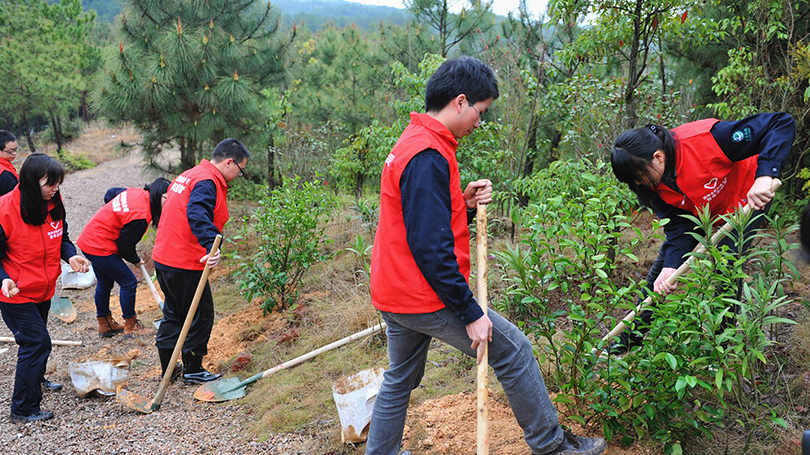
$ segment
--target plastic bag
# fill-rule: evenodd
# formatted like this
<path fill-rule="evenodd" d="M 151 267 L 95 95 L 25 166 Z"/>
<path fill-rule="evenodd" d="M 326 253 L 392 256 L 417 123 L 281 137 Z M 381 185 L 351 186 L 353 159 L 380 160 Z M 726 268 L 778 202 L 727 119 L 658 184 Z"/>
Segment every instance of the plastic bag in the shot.
<path fill-rule="evenodd" d="M 62 262 L 61 267 L 61 277 L 62 289 L 84 289 L 88 288 L 96 283 L 96 278 L 91 265 L 87 273 L 80 273 L 72 270 L 71 266 L 68 263 Z"/>
<path fill-rule="evenodd" d="M 126 358 L 116 357 L 99 360 L 91 360 L 79 362 L 69 362 L 69 371 L 72 383 L 77 393 L 80 397 L 85 397 L 94 391 L 100 395 L 105 396 L 112 396 L 116 394 L 116 386 L 119 384 L 123 385 L 127 382 L 130 364 L 130 360 Z"/>
<path fill-rule="evenodd" d="M 342 443 L 349 443 L 362 442 L 367 439 L 373 406 L 383 380 L 384 368 L 375 368 L 361 371 L 355 374 L 344 377 L 333 384 L 333 397 L 337 406 L 342 429 Z"/>

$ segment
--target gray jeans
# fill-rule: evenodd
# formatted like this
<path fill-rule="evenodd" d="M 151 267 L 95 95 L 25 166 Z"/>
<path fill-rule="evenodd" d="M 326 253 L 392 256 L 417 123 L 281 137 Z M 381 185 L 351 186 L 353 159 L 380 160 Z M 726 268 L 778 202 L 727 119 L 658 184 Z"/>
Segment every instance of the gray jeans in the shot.
<path fill-rule="evenodd" d="M 477 352 L 471 348 L 464 323 L 457 318 L 453 312 L 445 308 L 433 313 L 415 314 L 381 313 L 387 324 L 388 351 L 390 363 L 374 406 L 365 455 L 395 455 L 399 453 L 411 391 L 419 385 L 424 373 L 430 341 L 434 337 L 475 358 Z M 523 430 L 525 439 L 534 454 L 545 454 L 556 448 L 563 439 L 563 433 L 560 429 L 556 410 L 549 397 L 529 340 L 515 325 L 491 310 L 487 313 L 493 324 L 493 338 L 489 345 L 488 360 L 505 392 L 517 421 Z"/>

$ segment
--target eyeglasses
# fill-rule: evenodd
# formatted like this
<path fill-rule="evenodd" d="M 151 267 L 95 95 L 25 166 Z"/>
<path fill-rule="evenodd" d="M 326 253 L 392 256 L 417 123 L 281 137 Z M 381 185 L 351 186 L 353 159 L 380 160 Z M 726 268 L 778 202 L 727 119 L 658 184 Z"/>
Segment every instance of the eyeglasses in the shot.
<path fill-rule="evenodd" d="M 473 105 L 473 104 L 468 102 L 468 106 L 474 109 L 478 115 L 479 117 L 478 122 L 479 124 L 483 122 L 484 120 L 483 115 L 480 110 Z"/>
<path fill-rule="evenodd" d="M 18 147 L 16 147 L 12 149 L 2 150 L 2 152 L 10 154 L 16 154 L 18 151 Z"/>
<path fill-rule="evenodd" d="M 240 165 L 234 160 L 233 161 L 233 162 L 237 167 L 239 170 L 238 176 L 240 176 L 240 177 L 244 175 L 244 172 Z"/>

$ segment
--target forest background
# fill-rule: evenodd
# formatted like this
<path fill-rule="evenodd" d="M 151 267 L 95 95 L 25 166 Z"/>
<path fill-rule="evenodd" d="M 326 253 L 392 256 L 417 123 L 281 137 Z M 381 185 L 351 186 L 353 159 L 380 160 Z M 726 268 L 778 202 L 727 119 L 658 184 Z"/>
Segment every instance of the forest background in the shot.
<path fill-rule="evenodd" d="M 240 137 L 253 154 L 246 178 L 237 180 L 230 194 L 247 206 L 236 240 L 234 281 L 247 299 L 260 301 L 266 311 L 296 311 L 299 293 L 312 266 L 348 255 L 354 284 L 367 291 L 368 262 L 373 245 L 381 165 L 414 110 L 421 112 L 426 79 L 445 58 L 468 54 L 489 63 L 498 74 L 501 95 L 476 132 L 460 142 L 458 155 L 463 181 L 491 178 L 496 192 L 491 224 L 494 237 L 492 306 L 512 317 L 533 339 L 550 388 L 572 422 L 596 429 L 624 444 L 645 440 L 665 453 L 683 453 L 690 444 L 698 447 L 719 434 L 748 452 L 770 453 L 795 431 L 809 425 L 805 366 L 810 350 L 798 351 L 797 333 L 805 333 L 806 301 L 794 288 L 797 277 L 789 240 L 810 179 L 810 1 L 804 0 L 552 0 L 540 16 L 523 6 L 508 16 L 496 16 L 487 1 L 410 0 L 406 10 L 323 0 L 262 2 L 253 0 L 87 0 L 4 0 L 0 5 L 0 119 L 29 152 L 54 144 L 54 154 L 73 170 L 93 164 L 63 147 L 92 120 L 135 126 L 141 138 L 121 145 L 124 150 L 137 147 L 154 170 L 171 175 L 194 165 L 224 137 Z M 592 356 L 591 348 L 634 304 L 651 247 L 666 220 L 655 220 L 611 174 L 608 159 L 614 137 L 623 130 L 652 123 L 668 127 L 710 116 L 726 120 L 784 110 L 796 119 L 797 137 L 782 177 L 785 184 L 772 211 L 771 229 L 743 261 L 726 261 L 728 252 L 711 249 L 696 261 L 701 272 L 685 279 L 686 292 L 659 302 L 653 334 L 638 353 L 620 359 Z M 716 295 L 718 284 L 746 277 L 736 328 L 720 324 L 734 296 Z M 363 228 L 352 237 L 328 236 L 327 226 L 356 220 Z"/>

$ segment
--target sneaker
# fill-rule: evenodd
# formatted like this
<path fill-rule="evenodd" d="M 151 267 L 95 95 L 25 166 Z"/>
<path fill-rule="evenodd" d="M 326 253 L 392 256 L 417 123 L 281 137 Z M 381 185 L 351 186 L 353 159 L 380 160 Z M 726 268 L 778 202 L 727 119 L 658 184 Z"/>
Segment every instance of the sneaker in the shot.
<path fill-rule="evenodd" d="M 201 384 L 214 381 L 220 379 L 222 376 L 222 374 L 215 374 L 203 369 L 201 371 L 193 373 L 185 373 L 181 376 L 184 383 L 193 384 Z"/>
<path fill-rule="evenodd" d="M 53 418 L 55 415 L 51 412 L 41 410 L 37 412 L 26 416 L 14 414 L 13 412 L 10 414 L 12 423 L 25 423 L 29 422 L 49 420 Z"/>
<path fill-rule="evenodd" d="M 43 389 L 47 390 L 45 391 L 56 392 L 61 391 L 63 388 L 62 384 L 45 379 L 41 384 L 42 384 Z"/>
<path fill-rule="evenodd" d="M 606 441 L 602 438 L 577 436 L 568 431 L 564 431 L 564 436 L 563 440 L 557 448 L 546 455 L 599 455 L 605 452 L 607 447 Z"/>

